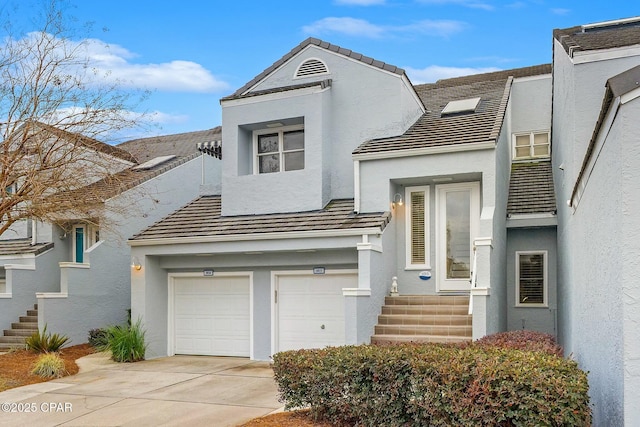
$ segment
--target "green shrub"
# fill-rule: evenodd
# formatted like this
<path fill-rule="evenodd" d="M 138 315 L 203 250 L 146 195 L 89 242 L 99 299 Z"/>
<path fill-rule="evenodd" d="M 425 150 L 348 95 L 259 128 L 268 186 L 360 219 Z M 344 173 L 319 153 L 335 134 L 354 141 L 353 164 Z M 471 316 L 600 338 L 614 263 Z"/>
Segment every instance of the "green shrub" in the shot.
<path fill-rule="evenodd" d="M 32 370 L 32 373 L 44 378 L 59 378 L 67 374 L 65 367 L 64 361 L 59 357 L 57 353 L 45 353 L 40 355 L 36 361 Z"/>
<path fill-rule="evenodd" d="M 144 360 L 147 345 L 145 342 L 145 332 L 139 319 L 137 322 L 131 325 L 123 326 L 110 326 L 105 329 L 106 341 L 104 345 L 97 347 L 103 351 L 109 350 L 112 354 L 111 358 L 117 362 L 134 362 Z"/>
<path fill-rule="evenodd" d="M 554 336 L 549 334 L 527 330 L 510 331 L 498 333 L 486 336 L 476 341 L 474 345 L 504 348 L 509 349 L 516 349 L 530 351 L 540 351 L 561 357 L 563 356 L 563 351 L 562 347 L 558 345 Z"/>
<path fill-rule="evenodd" d="M 534 352 L 470 345 L 466 347 L 406 344 L 390 346 L 353 346 L 275 353 L 273 368 L 281 399 L 287 408 L 310 407 L 312 415 L 335 424 L 356 424 L 366 426 L 394 426 L 417 425 L 450 426 L 485 425 L 514 426 L 518 425 L 555 426 L 587 426 L 590 422 L 587 376 L 574 362 L 541 352 Z"/>
<path fill-rule="evenodd" d="M 39 330 L 25 340 L 25 342 L 27 349 L 40 353 L 56 352 L 71 341 L 67 335 L 52 334 L 47 332 L 47 325 L 45 325 L 41 333 Z"/>
<path fill-rule="evenodd" d="M 88 335 L 88 342 L 92 347 L 97 348 L 103 347 L 107 342 L 107 335 L 106 330 L 101 328 L 91 329 Z"/>

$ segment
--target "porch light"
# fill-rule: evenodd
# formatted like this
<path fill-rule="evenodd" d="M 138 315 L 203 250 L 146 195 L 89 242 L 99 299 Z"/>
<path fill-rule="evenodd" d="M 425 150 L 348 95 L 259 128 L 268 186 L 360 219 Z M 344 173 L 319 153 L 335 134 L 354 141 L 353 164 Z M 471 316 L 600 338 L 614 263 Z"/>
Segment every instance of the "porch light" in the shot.
<path fill-rule="evenodd" d="M 141 270 L 142 266 L 138 258 L 134 256 L 132 259 L 131 266 L 131 267 L 137 271 Z"/>
<path fill-rule="evenodd" d="M 398 206 L 403 206 L 403 201 L 402 196 L 400 193 L 396 193 L 393 198 L 392 204 L 395 209 L 397 203 Z"/>

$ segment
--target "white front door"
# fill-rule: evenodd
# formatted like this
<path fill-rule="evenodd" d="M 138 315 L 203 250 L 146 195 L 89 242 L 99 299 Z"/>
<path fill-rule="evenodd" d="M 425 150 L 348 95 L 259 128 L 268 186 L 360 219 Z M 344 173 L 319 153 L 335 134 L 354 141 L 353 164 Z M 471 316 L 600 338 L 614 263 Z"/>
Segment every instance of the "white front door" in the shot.
<path fill-rule="evenodd" d="M 468 291 L 470 287 L 473 247 L 473 241 L 477 237 L 479 225 L 480 211 L 479 182 L 465 183 L 447 184 L 436 186 L 436 237 L 437 291 L 442 292 L 449 292 Z"/>
<path fill-rule="evenodd" d="M 274 273 L 274 317 L 275 321 L 274 352 L 306 348 L 322 348 L 326 346 L 345 345 L 345 325 L 343 288 L 357 288 L 357 273 L 351 272 L 327 271 L 325 275 L 318 275 L 303 273 Z"/>
<path fill-rule="evenodd" d="M 173 292 L 170 301 L 170 310 L 172 317 L 170 325 L 170 354 L 233 356 L 250 357 L 250 278 L 247 274 L 237 275 L 223 275 L 219 277 L 187 276 L 170 276 L 170 286 Z"/>

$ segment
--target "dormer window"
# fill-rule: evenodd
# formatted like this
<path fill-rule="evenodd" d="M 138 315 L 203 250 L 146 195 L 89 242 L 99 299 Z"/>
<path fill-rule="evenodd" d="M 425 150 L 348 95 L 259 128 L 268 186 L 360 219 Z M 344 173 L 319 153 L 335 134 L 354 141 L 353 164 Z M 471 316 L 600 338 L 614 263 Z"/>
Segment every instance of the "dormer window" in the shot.
<path fill-rule="evenodd" d="M 254 151 L 256 160 L 254 169 L 254 173 L 258 174 L 278 172 L 298 170 L 304 169 L 304 129 L 300 126 L 288 126 L 277 129 L 266 129 L 254 132 Z"/>
<path fill-rule="evenodd" d="M 300 64 L 295 73 L 295 78 L 299 78 L 322 74 L 328 74 L 328 69 L 326 65 L 322 60 L 315 58 L 310 58 Z"/>
<path fill-rule="evenodd" d="M 549 132 L 532 132 L 513 135 L 513 160 L 521 160 L 543 158 L 548 158 L 550 154 L 550 143 Z"/>

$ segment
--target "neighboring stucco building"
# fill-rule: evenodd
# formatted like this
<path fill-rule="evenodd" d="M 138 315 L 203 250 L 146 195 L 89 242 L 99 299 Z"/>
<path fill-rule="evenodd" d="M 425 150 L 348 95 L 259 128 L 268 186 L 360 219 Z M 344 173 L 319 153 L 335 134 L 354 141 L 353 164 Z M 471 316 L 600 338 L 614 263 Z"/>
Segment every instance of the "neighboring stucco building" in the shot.
<path fill-rule="evenodd" d="M 177 354 L 233 355 L 265 360 L 279 350 L 332 345 L 414 340 L 443 342 L 469 340 L 502 330 L 531 329 L 553 334 L 589 374 L 596 425 L 634 425 L 640 423 L 640 404 L 633 393 L 640 388 L 640 286 L 637 282 L 640 225 L 637 212 L 640 207 L 639 172 L 640 19 L 636 18 L 554 31 L 553 63 L 416 85 L 399 68 L 316 39 L 307 39 L 233 94 L 222 99 L 223 158 L 220 190 L 200 197 L 130 239 L 132 254 L 142 265 L 131 277 L 132 314 L 143 319 L 150 337 L 149 357 Z"/>
<path fill-rule="evenodd" d="M 200 154 L 196 144 L 220 140 L 220 127 L 211 130 L 128 141 L 115 147 L 92 140 L 90 149 L 101 150 L 117 157 L 118 164 L 123 164 L 116 173 L 66 193 L 64 197 L 76 200 L 96 199 L 105 214 L 99 220 L 60 213 L 60 221 L 56 224 L 30 220 L 20 221 L 0 237 L 0 324 L 5 331 L 0 343 L 3 348 L 16 344 L 38 326 L 41 330 L 46 324 L 48 331 L 67 335 L 76 344 L 87 342 L 88 330 L 126 322 L 130 301 L 131 256 L 127 238 L 177 209 L 199 195 L 202 189 L 219 192 L 220 174 L 219 160 Z M 80 176 L 92 176 L 89 170 L 76 172 Z M 75 135 L 62 135 L 71 138 Z"/>

